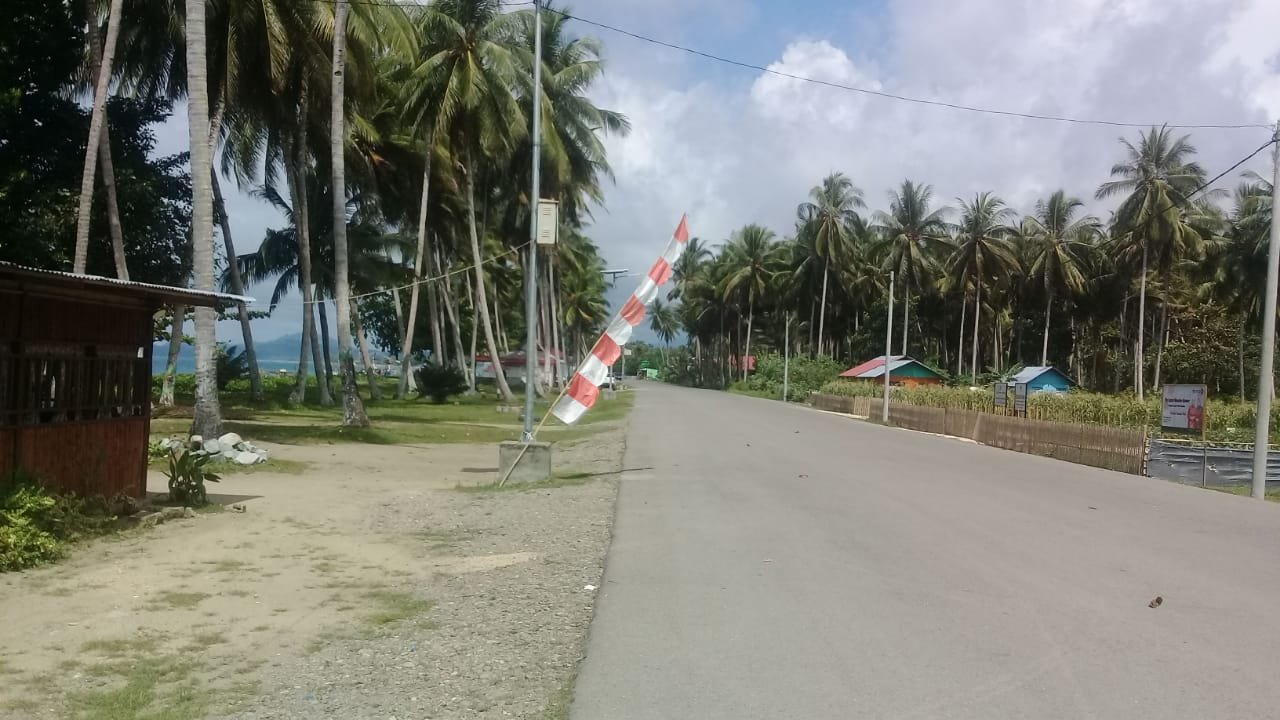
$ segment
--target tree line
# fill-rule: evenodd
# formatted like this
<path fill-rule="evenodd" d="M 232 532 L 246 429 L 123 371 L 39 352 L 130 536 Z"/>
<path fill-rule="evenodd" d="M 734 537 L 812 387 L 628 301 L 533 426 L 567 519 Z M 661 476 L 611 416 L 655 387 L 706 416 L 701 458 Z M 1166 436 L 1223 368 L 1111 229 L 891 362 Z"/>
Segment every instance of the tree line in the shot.
<path fill-rule="evenodd" d="M 689 381 L 704 385 L 724 385 L 749 371 L 733 359 L 766 349 L 835 358 L 852 364 L 884 353 L 889 278 L 896 300 L 893 354 L 914 355 L 959 381 L 978 384 L 1026 364 L 1057 365 L 1091 388 L 1116 392 L 1131 389 L 1139 398 L 1166 380 L 1207 383 L 1218 392 L 1245 394 L 1256 386 L 1255 362 L 1265 286 L 1273 184 L 1253 173 L 1244 173 L 1233 191 L 1205 190 L 1206 175 L 1190 139 L 1161 126 L 1120 141 L 1124 152 L 1094 195 L 1097 200 L 1116 198 L 1119 204 L 1106 220 L 1087 213 L 1085 200 L 1058 189 L 1021 214 L 991 190 L 941 204 L 928 184 L 907 180 L 888 193 L 886 209 L 869 211 L 863 192 L 842 172 L 828 175 L 797 208 L 795 225 L 784 239 L 758 223 L 744 226 L 716 248 L 695 237 L 675 268 L 673 289 L 651 317 L 652 329 L 668 341 L 682 331 L 690 342 Z"/>
<path fill-rule="evenodd" d="M 409 392 L 415 357 L 456 366 L 475 384 L 476 356 L 483 351 L 494 359 L 496 392 L 513 396 L 498 359 L 526 328 L 520 297 L 530 214 L 534 26 L 532 9 L 507 11 L 498 0 L 438 0 L 428 5 L 302 0 L 116 0 L 83 3 L 19 0 L 3 39 L 14 74 L 0 96 L 0 159 L 32 162 L 41 182 L 20 202 L 13 196 L 33 181 L 25 166 L 7 167 L 0 177 L 0 217 L 38 216 L 47 226 L 0 243 L 0 257 L 30 264 L 243 294 L 250 283 L 273 282 L 270 309 L 296 290 L 303 301 L 302 339 L 292 401 L 306 401 L 308 374 L 314 371 L 319 403 L 330 404 L 341 394 L 346 425 L 368 424 L 356 385 L 355 355 L 361 354 L 376 399 L 370 344 L 395 354 L 402 366 L 399 397 Z M 548 363 L 585 346 L 605 319 L 603 261 L 587 233 L 591 204 L 603 201 L 602 184 L 612 178 L 602 138 L 630 130 L 625 116 L 593 105 L 586 92 L 604 71 L 601 42 L 571 33 L 562 14 L 551 12 L 542 17 L 541 194 L 560 202 L 561 244 L 540 256 L 540 335 Z M 194 433 L 217 435 L 221 423 L 215 375 L 215 310 L 195 308 L 196 387 Z M 287 226 L 268 230 L 256 252 L 237 253 L 223 197 L 228 180 L 277 207 Z M 191 155 L 158 163 L 120 142 L 155 143 L 147 124 L 161 121 L 181 99 L 187 101 Z M 263 397 L 249 309 L 238 309 L 253 398 Z M 73 150 L 59 152 L 57 173 L 40 166 L 34 150 L 6 140 L 55 140 Z M 167 397 L 186 309 L 174 308 Z M 167 191 L 148 203 L 123 203 L 125 192 Z M 157 215 L 169 228 L 144 237 L 156 248 L 137 244 Z M 120 174 L 150 162 L 151 178 Z M 329 333 L 337 334 L 338 359 L 329 358 Z M 64 123 L 51 130 L 46 121 L 62 114 Z M 128 111 L 147 117 L 130 125 Z M 326 307 L 337 316 L 332 331 Z"/>

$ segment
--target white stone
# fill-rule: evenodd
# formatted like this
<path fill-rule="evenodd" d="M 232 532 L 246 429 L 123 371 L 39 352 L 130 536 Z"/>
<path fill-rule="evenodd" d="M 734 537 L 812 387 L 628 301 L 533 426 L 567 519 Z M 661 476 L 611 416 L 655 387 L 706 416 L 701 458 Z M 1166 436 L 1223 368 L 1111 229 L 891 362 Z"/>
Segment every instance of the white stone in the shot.
<path fill-rule="evenodd" d="M 235 462 L 242 465 L 251 465 L 261 463 L 265 459 L 251 452 L 239 452 L 235 458 Z"/>
<path fill-rule="evenodd" d="M 198 447 L 203 444 L 203 439 L 201 435 L 194 435 L 194 434 L 190 436 L 189 442 L 191 447 Z"/>
<path fill-rule="evenodd" d="M 222 448 L 221 444 L 215 439 L 209 439 L 203 443 L 202 449 L 211 454 L 217 454 L 221 452 Z"/>
<path fill-rule="evenodd" d="M 218 438 L 219 444 L 225 447 L 234 447 L 243 442 L 242 437 L 233 432 L 229 432 Z"/>
<path fill-rule="evenodd" d="M 233 448 L 227 448 L 222 451 L 221 457 L 228 461 L 235 461 L 239 453 L 238 451 Z"/>

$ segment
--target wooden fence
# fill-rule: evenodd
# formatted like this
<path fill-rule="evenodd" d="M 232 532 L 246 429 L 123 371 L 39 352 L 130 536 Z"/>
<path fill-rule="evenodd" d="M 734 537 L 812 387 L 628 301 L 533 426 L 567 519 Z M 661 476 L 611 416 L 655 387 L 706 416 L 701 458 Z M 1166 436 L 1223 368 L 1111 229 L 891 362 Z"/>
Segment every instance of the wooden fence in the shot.
<path fill-rule="evenodd" d="M 944 409 L 890 402 L 889 424 L 908 429 L 969 439 L 990 446 L 1134 474 L 1142 474 L 1146 445 L 1145 432 L 1107 426 L 1042 421 L 970 410 Z M 812 401 L 816 408 L 855 415 L 879 422 L 882 412 L 882 400 L 875 398 L 814 394 Z"/>

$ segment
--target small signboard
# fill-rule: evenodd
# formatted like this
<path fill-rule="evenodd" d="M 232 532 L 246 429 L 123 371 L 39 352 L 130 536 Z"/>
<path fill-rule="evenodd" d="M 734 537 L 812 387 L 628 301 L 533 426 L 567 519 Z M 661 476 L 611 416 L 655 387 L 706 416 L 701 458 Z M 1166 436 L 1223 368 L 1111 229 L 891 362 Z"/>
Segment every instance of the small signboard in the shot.
<path fill-rule="evenodd" d="M 624 348 L 623 353 L 624 356 L 629 357 L 633 355 L 633 353 L 632 349 L 628 348 Z"/>
<path fill-rule="evenodd" d="M 1028 388 L 1028 383 L 1016 383 L 1014 390 L 1014 408 L 1016 413 L 1025 416 L 1027 412 Z"/>
<path fill-rule="evenodd" d="M 1166 384 L 1163 388 L 1163 396 L 1161 425 L 1163 430 L 1180 431 L 1204 435 L 1206 424 L 1207 386 L 1202 384 Z"/>
<path fill-rule="evenodd" d="M 557 241 L 558 227 L 558 201 L 548 200 L 543 199 L 538 202 L 536 235 L 537 245 L 555 245 Z"/>
<path fill-rule="evenodd" d="M 1006 406 L 1006 391 L 1007 383 L 1002 382 L 994 383 L 994 406 L 998 408 Z"/>

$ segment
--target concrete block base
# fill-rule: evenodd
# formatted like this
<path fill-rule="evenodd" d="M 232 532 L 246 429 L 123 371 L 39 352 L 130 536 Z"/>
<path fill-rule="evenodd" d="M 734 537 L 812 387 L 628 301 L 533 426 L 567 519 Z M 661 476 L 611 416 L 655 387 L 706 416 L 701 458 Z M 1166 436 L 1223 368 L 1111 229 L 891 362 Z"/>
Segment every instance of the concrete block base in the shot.
<path fill-rule="evenodd" d="M 551 443 L 539 442 L 529 443 L 526 449 L 525 443 L 518 441 L 505 441 L 499 445 L 499 482 L 511 470 L 507 483 L 512 484 L 538 482 L 551 479 Z"/>

